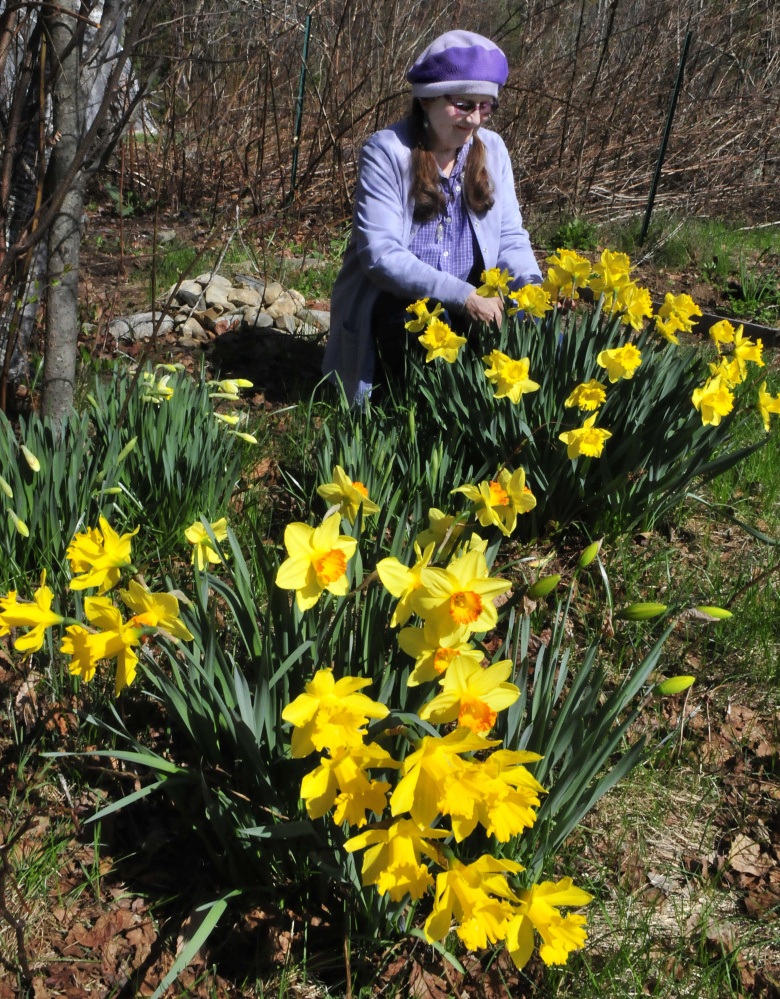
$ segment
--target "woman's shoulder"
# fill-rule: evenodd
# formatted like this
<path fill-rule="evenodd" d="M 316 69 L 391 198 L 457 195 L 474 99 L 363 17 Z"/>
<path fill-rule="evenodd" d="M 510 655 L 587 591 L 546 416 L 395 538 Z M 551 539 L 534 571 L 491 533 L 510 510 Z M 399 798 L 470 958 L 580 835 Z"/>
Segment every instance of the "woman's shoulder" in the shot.
<path fill-rule="evenodd" d="M 367 139 L 364 145 L 363 149 L 381 150 L 391 156 L 404 159 L 410 155 L 412 146 L 412 133 L 410 119 L 404 119 L 374 133 Z"/>
<path fill-rule="evenodd" d="M 506 146 L 500 134 L 494 131 L 481 127 L 478 134 L 485 147 L 492 153 L 499 156 L 508 155 Z"/>

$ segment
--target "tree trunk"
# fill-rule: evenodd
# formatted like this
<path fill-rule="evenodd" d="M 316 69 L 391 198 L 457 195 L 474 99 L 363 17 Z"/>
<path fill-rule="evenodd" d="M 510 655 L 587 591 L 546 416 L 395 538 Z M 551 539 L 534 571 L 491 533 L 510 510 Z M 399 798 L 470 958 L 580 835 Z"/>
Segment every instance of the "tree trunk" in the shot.
<path fill-rule="evenodd" d="M 73 406 L 78 334 L 78 290 L 80 234 L 85 184 L 83 172 L 79 171 L 51 225 L 48 236 L 48 270 L 46 324 L 46 345 L 43 375 L 44 414 L 59 421 Z M 61 0 L 56 8 L 47 10 L 45 16 L 50 38 L 50 64 L 53 81 L 53 127 L 59 136 L 52 150 L 47 177 L 48 188 L 51 193 L 63 185 L 83 134 L 84 112 L 80 82 L 80 47 L 76 38 L 78 23 L 74 16 L 79 10 L 78 0 Z"/>

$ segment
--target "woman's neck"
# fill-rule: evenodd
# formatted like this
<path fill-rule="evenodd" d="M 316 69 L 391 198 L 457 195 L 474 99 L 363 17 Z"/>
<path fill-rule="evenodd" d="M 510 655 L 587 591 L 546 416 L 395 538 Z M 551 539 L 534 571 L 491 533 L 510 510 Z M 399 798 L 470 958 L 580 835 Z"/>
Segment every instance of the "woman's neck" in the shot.
<path fill-rule="evenodd" d="M 436 162 L 445 177 L 449 177 L 455 164 L 460 147 L 450 149 L 442 150 L 437 149 L 432 151 Z"/>

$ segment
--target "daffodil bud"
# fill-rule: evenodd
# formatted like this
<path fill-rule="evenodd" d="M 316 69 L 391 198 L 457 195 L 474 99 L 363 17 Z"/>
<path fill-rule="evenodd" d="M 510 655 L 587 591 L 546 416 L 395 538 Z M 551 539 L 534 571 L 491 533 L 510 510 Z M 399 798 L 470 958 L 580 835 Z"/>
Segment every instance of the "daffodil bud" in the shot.
<path fill-rule="evenodd" d="M 711 617 L 724 620 L 732 617 L 733 613 L 725 609 L 714 606 L 705 605 L 701 605 L 694 608 L 698 611 Z"/>
<path fill-rule="evenodd" d="M 5 479 L 0 475 L 0 489 L 9 499 L 13 499 L 13 492 L 11 487 Z"/>
<path fill-rule="evenodd" d="M 631 621 L 638 621 L 651 619 L 661 615 L 667 610 L 667 606 L 659 603 L 643 602 L 632 604 L 618 611 L 615 616 L 619 619 Z"/>
<path fill-rule="evenodd" d="M 578 568 L 584 568 L 590 565 L 598 555 L 602 544 L 603 539 L 600 540 L 591 544 L 582 552 L 578 562 Z"/>
<path fill-rule="evenodd" d="M 550 575 L 552 576 L 543 577 L 536 581 L 527 591 L 527 596 L 531 599 L 538 599 L 547 595 L 557 586 L 561 579 L 561 575 Z"/>
<path fill-rule="evenodd" d="M 22 453 L 28 465 L 32 471 L 36 473 L 40 471 L 40 463 L 34 454 L 23 444 L 21 448 Z"/>
<path fill-rule="evenodd" d="M 131 439 L 119 453 L 117 457 L 117 463 L 122 462 L 132 451 L 135 447 L 137 442 L 137 436 Z"/>
<path fill-rule="evenodd" d="M 695 681 L 695 677 L 682 675 L 666 679 L 658 684 L 656 688 L 659 694 L 666 696 L 677 694 L 691 687 Z"/>
<path fill-rule="evenodd" d="M 29 537 L 29 530 L 27 526 L 17 515 L 14 511 L 9 510 L 8 514 L 15 527 L 17 532 L 25 538 Z"/>

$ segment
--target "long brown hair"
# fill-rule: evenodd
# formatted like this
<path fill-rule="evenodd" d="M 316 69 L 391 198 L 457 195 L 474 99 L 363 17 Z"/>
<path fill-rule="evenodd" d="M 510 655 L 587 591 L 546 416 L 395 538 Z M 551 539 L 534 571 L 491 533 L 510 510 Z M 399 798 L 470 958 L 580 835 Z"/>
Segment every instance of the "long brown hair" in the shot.
<path fill-rule="evenodd" d="M 442 214 L 446 205 L 445 198 L 441 188 L 439 168 L 429 147 L 425 125 L 426 116 L 422 105 L 418 98 L 413 98 L 410 116 L 413 130 L 412 169 L 412 183 L 411 194 L 414 201 L 414 221 L 421 223 L 428 222 Z M 494 205 L 493 186 L 485 164 L 485 146 L 475 133 L 467 157 L 464 172 L 464 192 L 468 206 L 477 214 L 482 214 Z"/>

